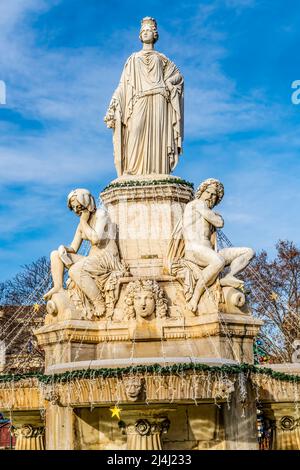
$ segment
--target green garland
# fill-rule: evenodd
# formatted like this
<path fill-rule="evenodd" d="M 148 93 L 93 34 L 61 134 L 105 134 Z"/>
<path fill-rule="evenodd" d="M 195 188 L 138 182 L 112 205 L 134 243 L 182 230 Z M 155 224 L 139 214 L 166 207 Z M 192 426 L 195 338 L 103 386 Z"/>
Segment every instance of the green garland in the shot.
<path fill-rule="evenodd" d="M 167 366 L 163 366 L 156 364 L 148 366 L 142 365 L 119 368 L 107 368 L 69 371 L 59 374 L 55 374 L 51 375 L 47 374 L 35 373 L 0 375 L 0 383 L 17 382 L 24 379 L 36 379 L 40 382 L 46 384 L 57 382 L 62 383 L 71 382 L 76 379 L 92 379 L 100 377 L 105 378 L 121 377 L 127 374 L 143 374 L 141 373 L 166 375 L 179 374 L 183 372 L 203 371 L 215 373 L 220 372 L 231 374 L 238 374 L 240 373 L 251 374 L 249 373 L 270 376 L 268 377 L 282 381 L 300 383 L 300 376 L 275 371 L 269 368 L 264 368 L 249 364 L 244 363 L 237 365 L 210 366 L 205 364 L 183 363 Z"/>
<path fill-rule="evenodd" d="M 130 180 L 122 182 L 112 183 L 105 187 L 102 192 L 112 189 L 117 188 L 129 187 L 152 186 L 164 185 L 166 184 L 173 183 L 182 185 L 190 187 L 192 189 L 194 189 L 194 184 L 180 178 L 176 178 L 172 179 L 152 180 Z"/>

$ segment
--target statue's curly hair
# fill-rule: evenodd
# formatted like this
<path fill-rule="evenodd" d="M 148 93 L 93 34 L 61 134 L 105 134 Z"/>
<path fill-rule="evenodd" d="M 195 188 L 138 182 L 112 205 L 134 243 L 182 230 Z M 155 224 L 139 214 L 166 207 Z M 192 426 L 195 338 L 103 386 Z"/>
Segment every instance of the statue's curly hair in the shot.
<path fill-rule="evenodd" d="M 158 317 L 163 318 L 167 317 L 167 300 L 165 297 L 164 292 L 156 281 L 152 280 L 136 280 L 138 281 L 133 281 L 128 284 L 125 295 L 125 314 L 128 319 L 136 318 L 136 313 L 134 307 L 134 298 L 137 293 L 141 291 L 148 291 L 152 293 L 154 297 L 156 308 L 156 313 Z"/>
<path fill-rule="evenodd" d="M 215 185 L 217 190 L 217 196 L 218 198 L 216 202 L 216 205 L 220 203 L 224 195 L 224 187 L 222 183 L 218 180 L 213 178 L 208 178 L 200 184 L 196 191 L 195 196 L 196 198 L 200 198 L 202 193 L 211 185 Z"/>

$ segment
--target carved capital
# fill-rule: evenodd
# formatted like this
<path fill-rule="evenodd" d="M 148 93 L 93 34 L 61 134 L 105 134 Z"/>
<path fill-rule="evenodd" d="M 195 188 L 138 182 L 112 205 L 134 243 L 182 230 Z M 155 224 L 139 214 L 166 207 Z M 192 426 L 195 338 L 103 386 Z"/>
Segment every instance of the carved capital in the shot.
<path fill-rule="evenodd" d="M 23 425 L 14 429 L 14 433 L 16 437 L 16 441 L 15 450 L 45 450 L 44 443 L 44 436 L 45 428 L 42 426 L 34 426 L 30 424 L 23 424 Z"/>
<path fill-rule="evenodd" d="M 281 430 L 286 431 L 292 431 L 296 429 L 296 428 L 300 426 L 300 419 L 296 419 L 291 416 L 283 416 L 280 420 L 279 425 Z"/>
<path fill-rule="evenodd" d="M 122 431 L 122 433 L 127 435 L 127 450 L 158 450 L 162 449 L 161 436 L 162 434 L 167 433 L 170 425 L 170 420 L 166 417 L 148 417 L 145 419 L 129 420 L 126 424 L 123 420 L 119 422 L 119 426 Z"/>
<path fill-rule="evenodd" d="M 141 419 L 137 420 L 134 424 L 130 422 L 127 426 L 124 421 L 120 421 L 119 426 L 122 430 L 122 431 L 128 435 L 131 434 L 137 434 L 141 436 L 149 436 L 152 434 L 158 434 L 167 433 L 170 425 L 170 422 L 168 418 L 161 418 L 154 421 L 146 419 Z"/>
<path fill-rule="evenodd" d="M 14 428 L 13 432 L 15 433 L 16 438 L 24 438 L 26 439 L 35 438 L 39 436 L 43 436 L 45 431 L 45 427 L 35 427 L 29 424 L 25 424 L 20 427 Z"/>

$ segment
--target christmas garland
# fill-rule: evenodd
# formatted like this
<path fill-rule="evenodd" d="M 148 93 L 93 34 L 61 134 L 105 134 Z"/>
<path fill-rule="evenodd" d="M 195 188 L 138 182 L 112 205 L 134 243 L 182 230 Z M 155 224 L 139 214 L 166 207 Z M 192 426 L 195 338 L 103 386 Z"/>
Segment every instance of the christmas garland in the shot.
<path fill-rule="evenodd" d="M 130 180 L 122 182 L 112 183 L 105 187 L 102 192 L 112 189 L 118 188 L 129 187 L 154 186 L 156 186 L 163 185 L 171 183 L 172 184 L 178 184 L 190 187 L 192 189 L 194 189 L 194 184 L 180 178 L 175 178 L 173 179 L 151 180 Z"/>
<path fill-rule="evenodd" d="M 18 374 L 0 375 L 0 384 L 15 382 L 26 379 L 36 379 L 41 383 L 46 384 L 58 382 L 63 383 L 71 382 L 78 379 L 94 379 L 99 377 L 106 378 L 121 377 L 130 374 L 159 374 L 163 375 L 182 374 L 182 372 L 202 372 L 200 371 L 215 373 L 238 374 L 243 373 L 248 375 L 253 374 L 265 375 L 273 379 L 288 382 L 300 383 L 300 376 L 276 371 L 272 369 L 244 363 L 237 365 L 210 366 L 205 364 L 185 363 L 181 363 L 168 366 L 163 366 L 156 364 L 148 366 L 142 365 L 118 368 L 108 368 L 68 371 L 58 374 L 50 374 L 32 373 Z"/>

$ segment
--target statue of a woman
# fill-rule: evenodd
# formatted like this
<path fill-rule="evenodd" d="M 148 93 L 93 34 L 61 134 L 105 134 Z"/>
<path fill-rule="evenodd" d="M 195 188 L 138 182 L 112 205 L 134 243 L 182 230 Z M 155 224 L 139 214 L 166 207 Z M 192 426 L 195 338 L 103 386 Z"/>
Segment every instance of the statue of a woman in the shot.
<path fill-rule="evenodd" d="M 130 56 L 124 67 L 119 86 L 115 91 L 106 115 L 104 119 L 108 127 L 115 129 L 113 139 L 115 164 L 118 175 L 170 174 L 177 164 L 179 155 L 182 151 L 183 131 L 183 78 L 176 66 L 164 55 L 154 50 L 154 44 L 158 39 L 157 25 L 155 19 L 147 17 L 142 20 L 140 38 L 143 44 L 142 50 Z"/>
<path fill-rule="evenodd" d="M 101 208 L 96 208 L 95 200 L 89 191 L 85 189 L 79 188 L 70 193 L 68 197 L 68 206 L 80 219 L 73 241 L 69 247 L 62 245 L 56 250 L 51 253 L 51 270 L 54 287 L 44 295 L 45 300 L 49 300 L 56 294 L 64 291 L 63 287 L 64 279 L 64 269 L 68 269 L 69 278 L 72 282 L 73 288 L 69 290 L 70 296 L 81 309 L 86 311 L 87 317 L 95 316 L 102 317 L 107 311 L 107 307 L 113 307 L 116 300 L 117 282 L 118 278 L 127 274 L 126 268 L 120 260 L 117 244 L 114 238 L 112 222 L 107 212 Z M 78 254 L 79 249 L 84 239 L 91 243 L 90 252 L 85 256 Z"/>

